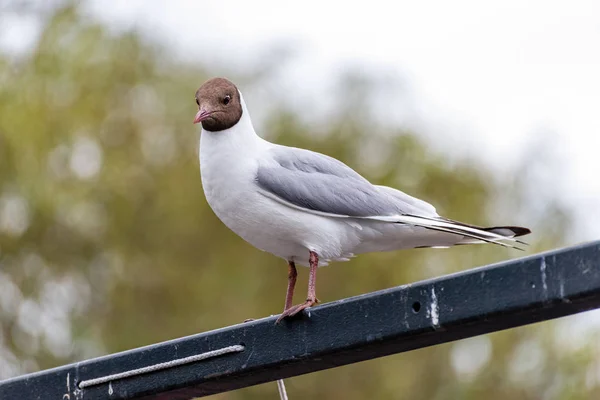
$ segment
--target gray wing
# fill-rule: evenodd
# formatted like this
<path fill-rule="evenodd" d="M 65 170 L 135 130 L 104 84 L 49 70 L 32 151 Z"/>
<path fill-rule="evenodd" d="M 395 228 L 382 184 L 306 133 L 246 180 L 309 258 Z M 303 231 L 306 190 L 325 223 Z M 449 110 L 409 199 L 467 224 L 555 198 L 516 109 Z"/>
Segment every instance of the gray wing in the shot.
<path fill-rule="evenodd" d="M 340 216 L 360 217 L 383 216 L 390 216 L 402 214 L 424 215 L 423 211 L 406 200 L 403 196 L 419 201 L 394 189 L 374 186 L 359 174 L 338 160 L 321 154 L 302 149 L 279 146 L 270 150 L 259 166 L 255 182 L 268 195 L 300 208 Z"/>
<path fill-rule="evenodd" d="M 434 217 L 438 216 L 438 215 L 434 206 L 420 199 L 411 196 L 399 190 L 390 187 L 377 185 L 376 187 L 381 191 L 393 197 L 398 201 L 406 204 L 411 210 L 408 214 L 422 216 L 429 216 Z"/>
<path fill-rule="evenodd" d="M 432 205 L 392 188 L 373 185 L 346 165 L 333 158 L 306 150 L 278 146 L 269 151 L 261 160 L 257 171 L 256 182 L 261 191 L 267 196 L 294 207 L 338 217 L 368 217 L 375 220 L 413 225 L 436 231 L 459 236 L 454 244 L 487 242 L 507 247 L 519 248 L 512 244 L 503 243 L 503 240 L 515 241 L 514 237 L 529 233 L 529 229 L 517 227 L 505 227 L 485 228 L 472 226 L 439 217 Z M 423 246 L 436 246 L 434 242 L 426 242 Z"/>

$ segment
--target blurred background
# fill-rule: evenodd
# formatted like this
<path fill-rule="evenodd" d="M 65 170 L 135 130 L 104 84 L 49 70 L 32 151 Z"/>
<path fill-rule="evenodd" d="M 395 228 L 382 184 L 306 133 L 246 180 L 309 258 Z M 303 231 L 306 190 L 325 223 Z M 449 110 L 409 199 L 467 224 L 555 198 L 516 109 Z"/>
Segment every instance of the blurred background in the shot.
<path fill-rule="evenodd" d="M 197 155 L 199 131 L 193 124 L 195 90 L 210 76 L 228 76 L 243 91 L 259 135 L 278 143 L 309 148 L 339 158 L 376 183 L 393 186 L 435 204 L 442 215 L 477 224 L 513 224 L 531 227 L 529 254 L 599 238 L 600 149 L 600 3 L 595 1 L 395 2 L 348 3 L 251 1 L 205 2 L 167 1 L 0 1 L 0 379 L 217 328 L 281 312 L 287 281 L 286 262 L 252 248 L 227 229 L 213 214 L 203 197 Z M 600 313 L 588 313 L 289 379 L 287 383 L 290 399 L 600 399 Z M 466 246 L 443 250 L 416 250 L 366 255 L 319 271 L 319 298 L 325 302 L 517 257 L 524 254 L 493 246 Z M 219 399 L 277 399 L 276 385 L 272 383 L 214 396 Z M 305 290 L 307 270 L 301 268 L 298 288 Z"/>

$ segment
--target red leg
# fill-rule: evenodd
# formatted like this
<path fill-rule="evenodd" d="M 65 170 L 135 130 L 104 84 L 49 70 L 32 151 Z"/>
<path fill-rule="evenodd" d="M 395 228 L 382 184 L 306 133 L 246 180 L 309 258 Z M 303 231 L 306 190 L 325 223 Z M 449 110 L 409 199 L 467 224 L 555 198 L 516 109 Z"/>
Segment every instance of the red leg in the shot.
<path fill-rule="evenodd" d="M 318 303 L 318 299 L 316 297 L 316 274 L 318 267 L 318 255 L 311 250 L 309 258 L 310 270 L 309 274 L 308 291 L 307 298 L 305 302 L 301 304 L 289 307 L 287 307 L 291 303 L 291 299 L 289 291 L 289 287 L 291 282 L 290 274 L 289 278 L 288 289 L 288 296 L 286 299 L 286 308 L 277 320 L 277 324 L 284 318 L 293 316 L 305 309 L 313 306 Z M 293 280 L 295 284 L 295 275 Z"/>
<path fill-rule="evenodd" d="M 293 261 L 288 261 L 288 284 L 285 303 L 284 311 L 292 307 L 295 284 L 296 284 L 297 272 L 295 264 Z"/>
<path fill-rule="evenodd" d="M 311 301 L 314 303 L 318 302 L 316 295 L 316 275 L 318 267 L 319 259 L 316 253 L 311 251 L 309 255 L 309 262 L 310 266 L 308 286 L 307 302 Z"/>
<path fill-rule="evenodd" d="M 292 307 L 293 298 L 294 292 L 297 276 L 297 270 L 294 261 L 288 261 L 288 284 L 285 303 L 284 310 L 285 311 Z M 243 321 L 244 322 L 250 322 L 255 320 L 252 317 Z M 276 321 L 279 322 L 279 319 Z"/>

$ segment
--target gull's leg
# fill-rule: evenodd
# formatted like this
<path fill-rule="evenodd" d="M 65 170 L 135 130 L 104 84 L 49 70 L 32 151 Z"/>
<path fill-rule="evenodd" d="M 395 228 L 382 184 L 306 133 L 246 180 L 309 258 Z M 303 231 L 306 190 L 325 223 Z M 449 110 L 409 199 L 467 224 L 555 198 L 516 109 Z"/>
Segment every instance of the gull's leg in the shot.
<path fill-rule="evenodd" d="M 288 262 L 288 284 L 285 303 L 284 307 L 284 311 L 285 311 L 292 307 L 293 298 L 295 286 L 297 278 L 297 270 L 294 262 L 290 260 Z M 252 317 L 243 321 L 244 322 L 255 321 Z M 276 321 L 279 322 L 280 318 Z"/>
<path fill-rule="evenodd" d="M 288 261 L 288 284 L 285 303 L 284 311 L 292 307 L 293 301 L 294 290 L 296 282 L 297 276 L 297 272 L 295 264 L 293 261 Z"/>
<path fill-rule="evenodd" d="M 306 307 L 309 307 L 319 302 L 316 296 L 316 275 L 318 267 L 319 260 L 318 256 L 315 252 L 311 251 L 310 253 L 309 260 L 310 267 L 309 276 L 308 286 L 307 303 L 309 302 L 312 303 Z"/>
<path fill-rule="evenodd" d="M 277 324 L 284 318 L 293 316 L 305 309 L 313 306 L 318 303 L 318 299 L 316 297 L 316 276 L 318 265 L 318 256 L 315 252 L 311 251 L 309 257 L 310 270 L 309 274 L 308 291 L 306 302 L 288 308 L 287 306 L 291 303 L 291 298 L 289 290 L 289 286 L 291 282 L 291 278 L 289 277 L 290 281 L 288 284 L 288 295 L 286 298 L 286 308 L 277 320 Z M 295 275 L 293 280 L 295 284 Z M 291 277 L 291 270 L 290 275 Z"/>

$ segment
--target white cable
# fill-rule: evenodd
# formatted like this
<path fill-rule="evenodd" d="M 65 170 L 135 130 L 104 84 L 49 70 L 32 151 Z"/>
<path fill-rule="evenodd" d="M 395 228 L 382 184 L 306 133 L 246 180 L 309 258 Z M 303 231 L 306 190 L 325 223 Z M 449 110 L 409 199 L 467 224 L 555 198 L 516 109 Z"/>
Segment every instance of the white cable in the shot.
<path fill-rule="evenodd" d="M 230 353 L 234 353 L 244 351 L 244 346 L 240 345 L 235 345 L 207 352 L 162 363 L 152 365 L 119 373 L 82 381 L 78 385 L 80 389 L 105 383 L 116 380 L 122 379 L 133 376 L 147 373 L 170 368 L 223 355 Z"/>
<path fill-rule="evenodd" d="M 277 380 L 277 384 L 279 392 L 280 400 L 288 400 L 288 398 L 284 382 L 283 378 L 279 380 Z"/>

